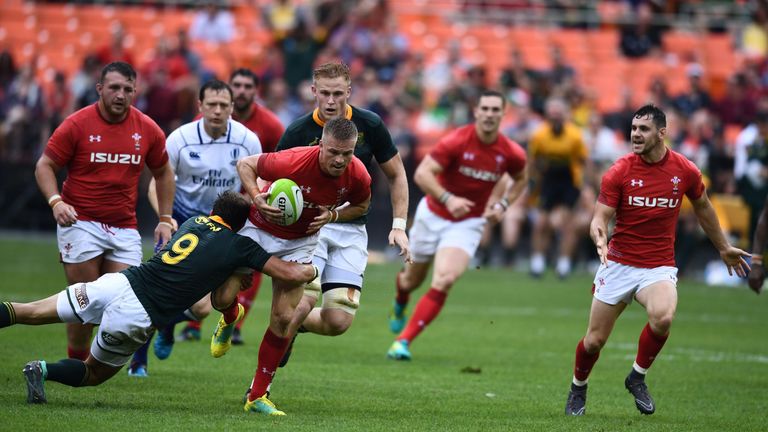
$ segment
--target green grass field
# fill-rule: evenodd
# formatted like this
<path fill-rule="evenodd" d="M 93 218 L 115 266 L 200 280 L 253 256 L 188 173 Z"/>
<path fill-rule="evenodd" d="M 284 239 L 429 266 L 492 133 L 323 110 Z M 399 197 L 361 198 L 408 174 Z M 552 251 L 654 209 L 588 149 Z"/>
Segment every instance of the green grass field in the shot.
<path fill-rule="evenodd" d="M 393 294 L 394 265 L 370 265 L 361 308 L 352 329 L 339 338 L 299 335 L 289 367 L 280 370 L 273 386 L 272 400 L 289 416 L 275 420 L 243 413 L 240 400 L 253 375 L 260 340 L 266 325 L 270 291 L 262 290 L 243 330 L 247 342 L 220 359 L 210 357 L 207 342 L 216 320 L 210 317 L 205 323 L 203 343 L 178 343 L 170 360 L 159 361 L 150 353 L 149 379 L 129 378 L 124 371 L 101 387 L 74 389 L 55 383 L 47 384 L 48 405 L 27 406 L 21 368 L 27 361 L 41 358 L 55 361 L 65 356 L 64 326 L 18 327 L 0 330 L 0 430 L 280 430 L 419 431 L 516 431 L 766 431 L 768 422 L 768 295 L 756 296 L 746 289 L 714 288 L 684 281 L 679 286 L 679 307 L 671 338 L 649 374 L 648 383 L 659 407 L 653 416 L 640 416 L 622 383 L 634 359 L 637 338 L 645 321 L 643 308 L 633 304 L 620 320 L 591 377 L 586 417 L 567 418 L 562 413 L 571 377 L 574 347 L 584 332 L 590 300 L 591 275 L 583 274 L 562 283 L 551 275 L 537 282 L 526 275 L 498 269 L 471 270 L 458 282 L 441 315 L 412 346 L 414 361 L 404 363 L 385 360 L 385 353 L 394 336 L 388 332 L 386 317 Z M 0 300 L 28 301 L 54 294 L 64 283 L 53 240 L 0 240 Z M 465 367 L 480 368 L 480 373 L 462 373 Z"/>

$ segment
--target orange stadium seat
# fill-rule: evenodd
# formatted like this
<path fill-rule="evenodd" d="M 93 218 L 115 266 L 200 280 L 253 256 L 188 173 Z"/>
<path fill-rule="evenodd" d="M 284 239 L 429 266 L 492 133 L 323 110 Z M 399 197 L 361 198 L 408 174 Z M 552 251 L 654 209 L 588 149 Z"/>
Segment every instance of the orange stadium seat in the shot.
<path fill-rule="evenodd" d="M 662 41 L 663 47 L 666 52 L 676 55 L 681 62 L 689 60 L 698 59 L 702 48 L 702 39 L 700 34 L 680 31 L 671 31 L 664 34 Z"/>

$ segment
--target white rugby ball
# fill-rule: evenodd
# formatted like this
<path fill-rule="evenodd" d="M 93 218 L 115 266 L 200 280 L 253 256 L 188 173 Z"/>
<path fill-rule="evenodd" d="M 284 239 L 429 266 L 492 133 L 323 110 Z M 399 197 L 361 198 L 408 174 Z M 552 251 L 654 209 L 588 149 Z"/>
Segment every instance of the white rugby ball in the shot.
<path fill-rule="evenodd" d="M 277 180 L 271 184 L 268 190 L 270 195 L 267 199 L 268 204 L 281 210 L 283 215 L 280 225 L 290 225 L 298 221 L 301 216 L 303 209 L 303 195 L 300 187 L 293 181 L 287 178 L 283 178 Z"/>

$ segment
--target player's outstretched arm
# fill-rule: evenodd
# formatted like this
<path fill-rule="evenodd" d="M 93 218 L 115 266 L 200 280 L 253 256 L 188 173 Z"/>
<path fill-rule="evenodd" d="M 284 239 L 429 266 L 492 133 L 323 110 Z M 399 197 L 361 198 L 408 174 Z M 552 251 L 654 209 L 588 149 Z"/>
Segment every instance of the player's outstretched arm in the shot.
<path fill-rule="evenodd" d="M 731 276 L 734 270 L 738 276 L 745 277 L 749 271 L 750 267 L 744 258 L 751 256 L 748 253 L 731 245 L 721 227 L 716 213 L 705 191 L 699 199 L 692 200 L 693 208 L 701 226 L 710 240 L 719 252 L 722 259 L 726 265 Z"/>
<path fill-rule="evenodd" d="M 405 229 L 408 212 L 409 193 L 406 173 L 404 167 L 400 154 L 398 153 L 389 160 L 379 165 L 387 178 L 389 185 L 391 202 L 393 210 L 393 225 L 388 237 L 389 246 L 397 246 L 400 250 L 399 255 L 403 257 L 405 262 L 411 262 L 409 241 Z"/>
<path fill-rule="evenodd" d="M 601 203 L 597 201 L 595 208 L 593 218 L 590 225 L 590 235 L 596 247 L 596 250 L 602 264 L 607 266 L 608 244 L 608 224 L 615 214 L 616 209 Z"/>
<path fill-rule="evenodd" d="M 237 171 L 242 183 L 243 188 L 253 201 L 259 193 L 258 182 L 257 184 L 258 174 L 258 161 L 262 154 L 255 154 L 239 159 L 236 166 Z"/>
<path fill-rule="evenodd" d="M 313 280 L 318 276 L 319 272 L 317 267 L 311 264 L 301 264 L 285 261 L 272 255 L 264 266 L 261 272 L 273 278 L 285 281 L 292 284 L 301 284 L 309 282 Z"/>

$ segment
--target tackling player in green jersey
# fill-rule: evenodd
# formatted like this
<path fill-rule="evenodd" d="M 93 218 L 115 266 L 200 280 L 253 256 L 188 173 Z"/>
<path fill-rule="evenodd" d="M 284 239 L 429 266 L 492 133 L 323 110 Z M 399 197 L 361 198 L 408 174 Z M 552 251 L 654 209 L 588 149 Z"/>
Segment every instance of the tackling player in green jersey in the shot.
<path fill-rule="evenodd" d="M 242 308 L 236 301 L 241 275 L 234 274 L 238 268 L 253 268 L 275 278 L 299 284 L 313 280 L 318 272 L 314 266 L 287 262 L 271 255 L 252 239 L 236 234 L 243 226 L 250 210 L 250 202 L 237 192 L 228 191 L 221 194 L 214 204 L 211 216 L 199 216 L 188 219 L 179 229 L 164 248 L 147 262 L 118 273 L 108 273 L 93 282 L 73 284 L 58 294 L 32 303 L 0 303 L 0 329 L 15 324 L 37 325 L 62 322 L 100 324 L 98 335 L 92 343 L 90 356 L 85 361 L 66 359 L 52 364 L 42 360 L 29 362 L 23 370 L 27 382 L 29 403 L 46 403 L 44 381 L 49 380 L 75 387 L 98 385 L 115 375 L 129 360 L 132 354 L 159 328 L 207 294 L 211 292 L 213 307 L 223 312 L 225 325 L 232 326 L 242 315 Z"/>

